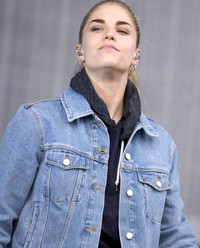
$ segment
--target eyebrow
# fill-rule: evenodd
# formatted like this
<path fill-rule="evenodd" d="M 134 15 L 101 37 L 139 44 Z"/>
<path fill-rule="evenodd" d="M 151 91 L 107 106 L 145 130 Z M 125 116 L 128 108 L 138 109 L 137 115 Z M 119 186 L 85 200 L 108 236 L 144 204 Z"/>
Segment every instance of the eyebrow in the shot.
<path fill-rule="evenodd" d="M 89 23 L 97 22 L 98 23 L 105 24 L 105 20 L 101 19 L 95 19 L 93 20 Z M 131 26 L 131 24 L 127 23 L 129 22 L 121 21 L 117 21 L 116 25 L 127 25 Z"/>

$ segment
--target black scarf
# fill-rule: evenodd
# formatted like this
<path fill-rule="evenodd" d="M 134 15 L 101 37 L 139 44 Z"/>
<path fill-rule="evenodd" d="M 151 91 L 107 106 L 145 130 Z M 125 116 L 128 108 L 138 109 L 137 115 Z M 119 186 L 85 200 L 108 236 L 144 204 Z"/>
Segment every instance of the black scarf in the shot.
<path fill-rule="evenodd" d="M 84 68 L 82 70 L 77 73 L 71 80 L 70 87 L 76 91 L 84 96 L 90 105 L 93 110 L 104 123 L 108 126 L 112 126 L 116 125 L 115 121 L 111 119 L 106 105 L 102 99 L 98 96 Z M 141 104 L 139 95 L 137 90 L 133 83 L 128 79 L 127 86 L 125 92 L 124 98 L 123 123 L 123 131 L 121 135 L 121 139 L 125 139 L 129 138 L 141 114 Z"/>

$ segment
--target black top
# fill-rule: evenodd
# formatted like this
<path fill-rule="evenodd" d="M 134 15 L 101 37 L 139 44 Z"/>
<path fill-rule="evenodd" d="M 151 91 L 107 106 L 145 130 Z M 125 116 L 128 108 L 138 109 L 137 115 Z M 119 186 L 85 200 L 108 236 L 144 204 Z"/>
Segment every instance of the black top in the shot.
<path fill-rule="evenodd" d="M 84 69 L 83 69 L 73 77 L 71 81 L 70 86 L 85 97 L 93 110 L 104 123 L 107 127 L 110 139 L 110 151 L 108 165 L 108 169 L 107 182 L 105 194 L 105 202 L 102 223 L 101 235 L 100 237 L 99 248 L 121 248 L 120 240 L 119 235 L 118 220 L 119 204 L 119 188 L 116 192 L 116 187 L 115 182 L 117 175 L 117 170 L 119 159 L 121 143 L 122 138 L 126 143 L 132 132 L 138 120 L 141 113 L 141 107 L 139 95 L 136 88 L 130 80 L 128 80 L 124 98 L 124 105 L 123 116 L 121 120 L 116 124 L 114 120 L 111 119 L 106 105 L 103 101 L 97 94 L 91 82 Z"/>
<path fill-rule="evenodd" d="M 123 120 L 112 126 L 108 127 L 108 130 L 110 138 L 110 153 L 108 165 L 108 175 L 106 188 L 105 195 L 105 202 L 103 215 L 101 235 L 100 238 L 99 248 L 108 248 L 112 247 L 119 248 L 121 247 L 120 243 L 118 225 L 119 200 L 119 188 L 116 192 L 116 187 L 115 182 L 117 175 L 117 168 L 119 159 L 121 143 L 120 138 L 122 131 L 123 124 Z"/>

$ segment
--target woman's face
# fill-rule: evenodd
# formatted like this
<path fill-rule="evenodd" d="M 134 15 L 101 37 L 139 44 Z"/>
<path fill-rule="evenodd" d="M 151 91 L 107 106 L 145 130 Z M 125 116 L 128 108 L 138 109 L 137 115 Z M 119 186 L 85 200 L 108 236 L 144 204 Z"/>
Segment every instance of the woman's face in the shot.
<path fill-rule="evenodd" d="M 112 68 L 122 72 L 127 72 L 128 73 L 131 63 L 137 63 L 134 59 L 137 53 L 136 46 L 136 32 L 134 24 L 127 10 L 119 5 L 115 4 L 105 4 L 98 7 L 91 15 L 88 20 L 84 28 L 83 33 L 83 40 L 81 46 L 81 50 L 86 67 L 89 71 L 93 71 L 106 68 L 108 69 Z"/>

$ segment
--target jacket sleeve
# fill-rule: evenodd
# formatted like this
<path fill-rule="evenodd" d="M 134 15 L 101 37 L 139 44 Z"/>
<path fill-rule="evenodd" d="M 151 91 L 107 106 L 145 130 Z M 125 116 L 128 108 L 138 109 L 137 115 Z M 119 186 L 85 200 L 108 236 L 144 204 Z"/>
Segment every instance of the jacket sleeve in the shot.
<path fill-rule="evenodd" d="M 11 240 L 12 239 L 13 225 L 17 220 L 24 205 L 35 177 L 36 172 L 39 165 L 38 161 L 40 152 L 40 136 L 37 121 L 33 114 L 31 114 L 31 109 L 21 107 L 17 112 L 15 116 L 8 125 L 1 141 L 0 146 L 0 247 L 7 247 Z"/>
<path fill-rule="evenodd" d="M 183 213 L 183 202 L 180 196 L 180 192 L 179 177 L 177 169 L 177 147 L 174 152 L 173 157 L 172 167 L 170 175 L 170 181 L 172 185 L 172 189 L 167 192 L 167 194 L 164 211 L 161 226 L 161 231 L 159 248 L 171 247 L 175 248 L 196 248 L 198 247 L 195 242 L 195 237 L 192 232 L 190 228 L 187 220 Z"/>

